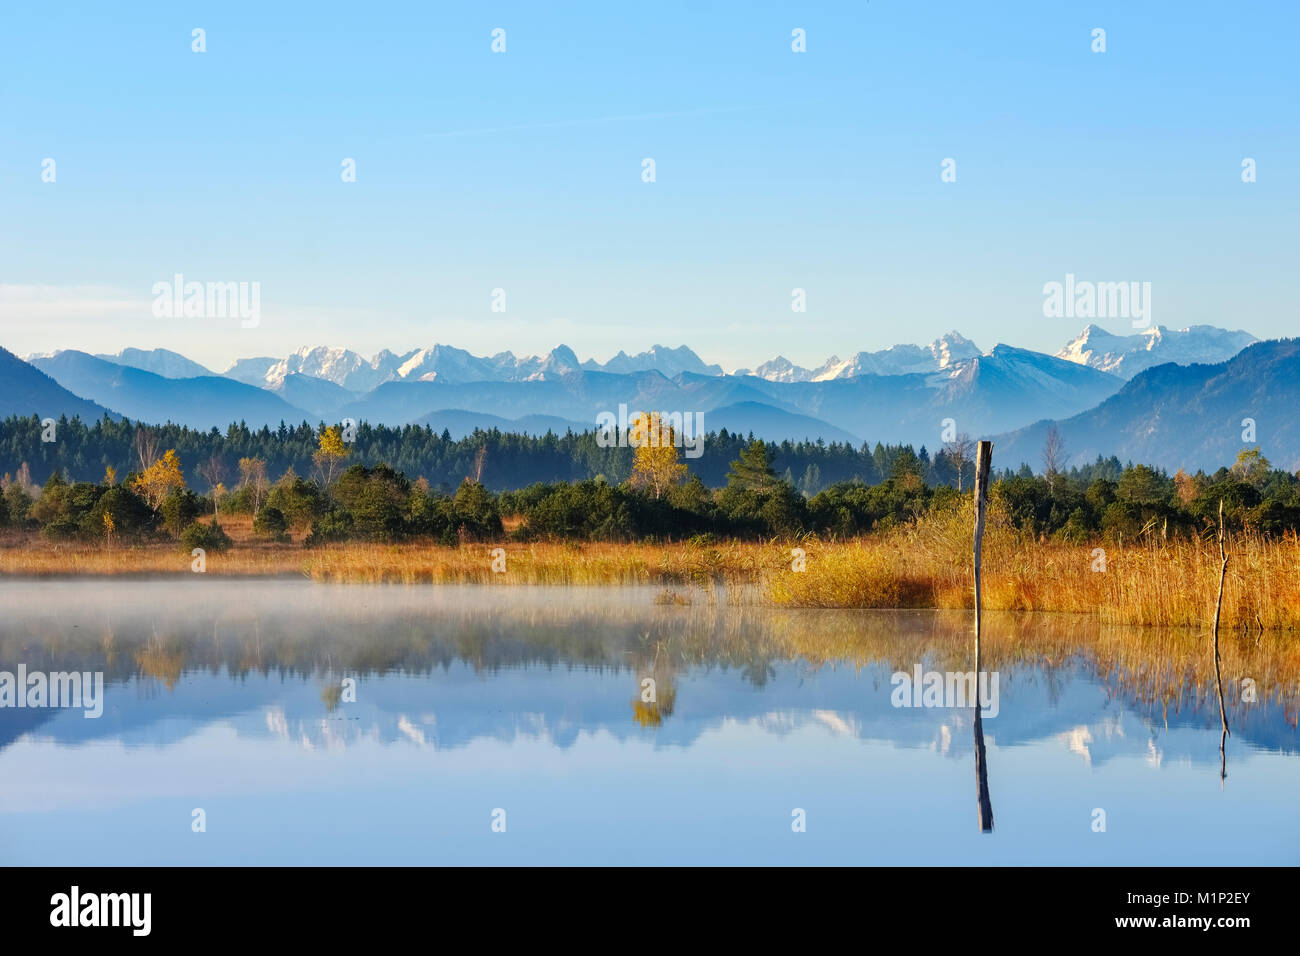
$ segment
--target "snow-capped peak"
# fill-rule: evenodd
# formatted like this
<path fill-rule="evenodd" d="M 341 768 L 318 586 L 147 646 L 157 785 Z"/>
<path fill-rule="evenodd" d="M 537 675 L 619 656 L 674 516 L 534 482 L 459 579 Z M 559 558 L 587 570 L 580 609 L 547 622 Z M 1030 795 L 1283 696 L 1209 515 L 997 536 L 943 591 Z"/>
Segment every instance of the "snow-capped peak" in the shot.
<path fill-rule="evenodd" d="M 1160 325 L 1129 335 L 1115 335 L 1092 323 L 1057 353 L 1055 357 L 1129 378 L 1146 368 L 1168 362 L 1182 364 L 1223 362 L 1257 340 L 1252 334 L 1239 330 L 1232 331 L 1206 325 L 1199 325 L 1173 330 Z"/>

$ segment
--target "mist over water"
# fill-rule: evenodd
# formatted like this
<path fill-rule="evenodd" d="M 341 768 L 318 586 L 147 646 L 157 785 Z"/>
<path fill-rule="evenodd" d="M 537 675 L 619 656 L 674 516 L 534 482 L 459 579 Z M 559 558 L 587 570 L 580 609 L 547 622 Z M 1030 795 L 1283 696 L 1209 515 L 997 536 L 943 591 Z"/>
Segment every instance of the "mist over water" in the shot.
<path fill-rule="evenodd" d="M 962 613 L 779 610 L 692 596 L 688 605 L 656 603 L 657 588 L 393 587 L 186 578 L 166 581 L 0 581 L 0 670 L 104 673 L 103 715 L 94 720 L 72 709 L 0 708 L 0 864 L 735 863 L 945 864 L 950 863 L 1300 863 L 1295 663 L 1250 645 L 1225 660 L 1257 672 L 1258 701 L 1230 700 L 1226 780 L 1220 781 L 1218 701 L 1198 655 L 1203 636 L 1105 628 L 1078 616 L 989 616 L 981 666 L 999 675 L 997 716 L 982 721 L 995 830 L 983 834 L 977 826 L 972 708 L 893 705 L 891 679 L 895 673 L 970 671 L 970 619 Z M 795 810 L 803 810 L 807 832 L 791 830 Z M 505 810 L 505 833 L 492 830 L 495 810 Z M 203 810 L 206 832 L 191 829 L 195 808 Z M 1095 810 L 1105 812 L 1105 832 L 1094 830 Z"/>

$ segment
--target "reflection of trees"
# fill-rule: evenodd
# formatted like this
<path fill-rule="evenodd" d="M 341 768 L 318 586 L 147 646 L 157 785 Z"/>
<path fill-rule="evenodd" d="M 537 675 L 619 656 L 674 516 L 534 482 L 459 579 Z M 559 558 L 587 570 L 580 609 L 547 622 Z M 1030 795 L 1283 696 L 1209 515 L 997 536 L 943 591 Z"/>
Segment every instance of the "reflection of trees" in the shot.
<path fill-rule="evenodd" d="M 505 601 L 473 591 L 431 602 L 428 588 L 365 589 L 316 585 L 306 593 L 292 584 L 259 588 L 205 581 L 202 594 L 164 602 L 142 587 L 140 599 L 104 611 L 102 602 L 67 599 L 56 616 L 48 611 L 48 597 L 19 599 L 0 622 L 0 659 L 25 659 L 39 651 L 48 669 L 103 670 L 108 681 L 150 676 L 173 689 L 184 671 L 295 675 L 324 681 L 324 674 L 423 674 L 463 662 L 486 674 L 518 667 L 575 667 L 653 675 L 660 683 L 659 718 L 665 717 L 665 676 L 700 667 L 732 667 L 757 688 L 767 686 L 780 663 L 791 662 L 805 673 L 829 666 L 860 668 L 877 664 L 909 672 L 922 656 L 934 670 L 969 670 L 969 613 L 795 610 L 702 602 L 683 609 L 655 606 L 652 591 L 609 591 L 599 604 L 522 596 Z M 1079 665 L 1159 724 L 1163 713 L 1217 711 L 1213 659 L 1205 653 L 1205 632 L 1117 627 L 1076 616 L 986 614 L 982 670 L 1019 671 L 1026 680 L 1044 680 L 1050 687 Z M 1276 701 L 1289 726 L 1295 726 L 1300 695 L 1300 643 L 1285 634 L 1226 632 L 1220 637 L 1225 687 L 1249 675 L 1260 689 L 1258 707 Z M 1225 701 L 1230 719 L 1243 704 L 1235 694 Z"/>
<path fill-rule="evenodd" d="M 756 688 L 763 688 L 769 680 L 775 677 L 775 669 L 769 659 L 755 657 L 744 663 L 741 669 L 741 675 Z"/>
<path fill-rule="evenodd" d="M 157 642 L 149 642 L 135 654 L 136 663 L 144 675 L 161 681 L 169 691 L 174 689 L 185 667 L 186 660 L 184 651 L 179 647 L 167 647 Z"/>
<path fill-rule="evenodd" d="M 642 727 L 659 727 L 665 718 L 671 716 L 674 709 L 677 692 L 669 677 L 662 680 L 656 679 L 656 700 L 651 702 L 642 701 L 640 692 L 632 701 L 634 719 Z"/>
<path fill-rule="evenodd" d="M 663 639 L 648 632 L 641 632 L 637 646 L 628 651 L 637 680 L 637 692 L 632 701 L 634 719 L 641 727 L 659 727 L 673 713 L 676 699 L 675 670 L 671 656 Z M 648 678 L 653 681 L 654 700 L 645 700 L 646 692 L 644 681 Z"/>

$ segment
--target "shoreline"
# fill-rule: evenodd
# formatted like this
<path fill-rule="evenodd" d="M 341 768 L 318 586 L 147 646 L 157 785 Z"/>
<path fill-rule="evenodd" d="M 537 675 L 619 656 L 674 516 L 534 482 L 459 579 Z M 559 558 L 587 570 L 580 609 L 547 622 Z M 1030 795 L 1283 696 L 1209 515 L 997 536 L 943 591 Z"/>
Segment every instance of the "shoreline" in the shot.
<path fill-rule="evenodd" d="M 407 585 L 472 584 L 483 586 L 644 587 L 661 589 L 655 601 L 666 604 L 747 603 L 785 608 L 838 608 L 972 610 L 969 530 L 959 521 L 946 533 L 889 532 L 842 540 L 638 542 L 504 541 L 448 545 L 416 541 L 387 544 L 347 542 L 306 549 L 296 542 L 268 543 L 235 532 L 230 550 L 206 553 L 203 574 L 222 579 Z M 1218 579 L 1218 548 L 1197 540 L 1106 545 L 1107 567 L 1098 573 L 1094 556 L 1101 543 L 1072 544 L 1031 540 L 994 527 L 985 545 L 984 606 L 988 611 L 1045 611 L 1086 615 L 1106 623 L 1147 626 L 1209 627 Z M 142 544 L 55 543 L 26 532 L 0 537 L 0 580 L 171 581 L 197 577 L 190 554 L 171 541 Z M 1285 632 L 1300 629 L 1300 541 L 1246 536 L 1233 541 L 1221 625 L 1227 632 Z"/>

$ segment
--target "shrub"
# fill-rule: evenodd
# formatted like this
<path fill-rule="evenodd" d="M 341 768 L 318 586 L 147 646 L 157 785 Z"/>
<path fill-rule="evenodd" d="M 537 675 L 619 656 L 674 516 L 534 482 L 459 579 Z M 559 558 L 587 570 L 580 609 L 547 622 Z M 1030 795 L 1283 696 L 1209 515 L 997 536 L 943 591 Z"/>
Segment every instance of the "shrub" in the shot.
<path fill-rule="evenodd" d="M 164 529 L 174 537 L 178 537 L 204 513 L 203 499 L 189 489 L 174 489 L 165 498 L 159 508 Z"/>
<path fill-rule="evenodd" d="M 227 550 L 232 544 L 231 539 L 215 520 L 211 523 L 193 522 L 183 530 L 180 538 L 184 548 L 190 550 L 201 548 L 208 552 L 221 552 Z"/>
<path fill-rule="evenodd" d="M 42 536 L 54 540 L 63 540 L 77 537 L 81 530 L 79 522 L 69 515 L 57 515 L 45 524 L 41 529 Z"/>
<path fill-rule="evenodd" d="M 1057 534 L 1060 540 L 1070 544 L 1079 545 L 1087 543 L 1092 537 L 1092 533 L 1085 510 L 1077 507 L 1070 515 L 1065 524 Z"/>
<path fill-rule="evenodd" d="M 315 484 L 299 477 L 286 474 L 272 489 L 265 503 L 265 507 L 274 507 L 282 513 L 291 527 L 305 527 L 326 511 L 323 497 Z"/>
<path fill-rule="evenodd" d="M 456 544 L 457 538 L 452 522 L 452 505 L 450 499 L 430 492 L 425 488 L 417 485 L 412 487 L 407 504 L 406 515 L 407 528 L 410 534 L 433 537 L 443 544 Z"/>
<path fill-rule="evenodd" d="M 110 514 L 115 535 L 121 537 L 138 537 L 154 532 L 159 517 L 141 497 L 125 486 L 116 485 L 108 488 L 101 494 L 93 507 L 81 521 L 80 530 L 85 537 L 102 537 L 105 532 L 104 514 Z"/>
<path fill-rule="evenodd" d="M 283 542 L 289 540 L 287 520 L 282 512 L 277 508 L 265 505 L 255 516 L 253 524 L 253 531 L 255 535 L 275 541 Z"/>
<path fill-rule="evenodd" d="M 359 538 L 386 541 L 395 540 L 409 531 L 407 521 L 411 492 L 411 482 L 407 478 L 386 465 L 381 464 L 371 469 L 358 465 L 351 466 L 338 480 L 333 490 L 333 497 L 352 518 L 352 534 Z"/>
<path fill-rule="evenodd" d="M 21 485 L 15 482 L 11 484 L 4 490 L 3 497 L 6 501 L 9 524 L 17 525 L 27 523 L 34 500 Z"/>
<path fill-rule="evenodd" d="M 31 506 L 30 515 L 44 527 L 56 520 L 64 511 L 70 491 L 70 487 L 59 471 L 54 471 L 44 486 L 39 497 Z"/>
<path fill-rule="evenodd" d="M 340 508 L 332 508 L 313 523 L 309 534 L 304 541 L 304 547 L 313 547 L 326 543 L 346 540 L 351 535 L 354 522 L 353 516 L 345 510 Z"/>
<path fill-rule="evenodd" d="M 453 503 L 454 521 L 458 529 L 463 527 L 468 535 L 475 540 L 484 540 L 498 538 L 502 535 L 503 529 L 496 499 L 481 483 L 465 480 L 457 490 Z"/>

